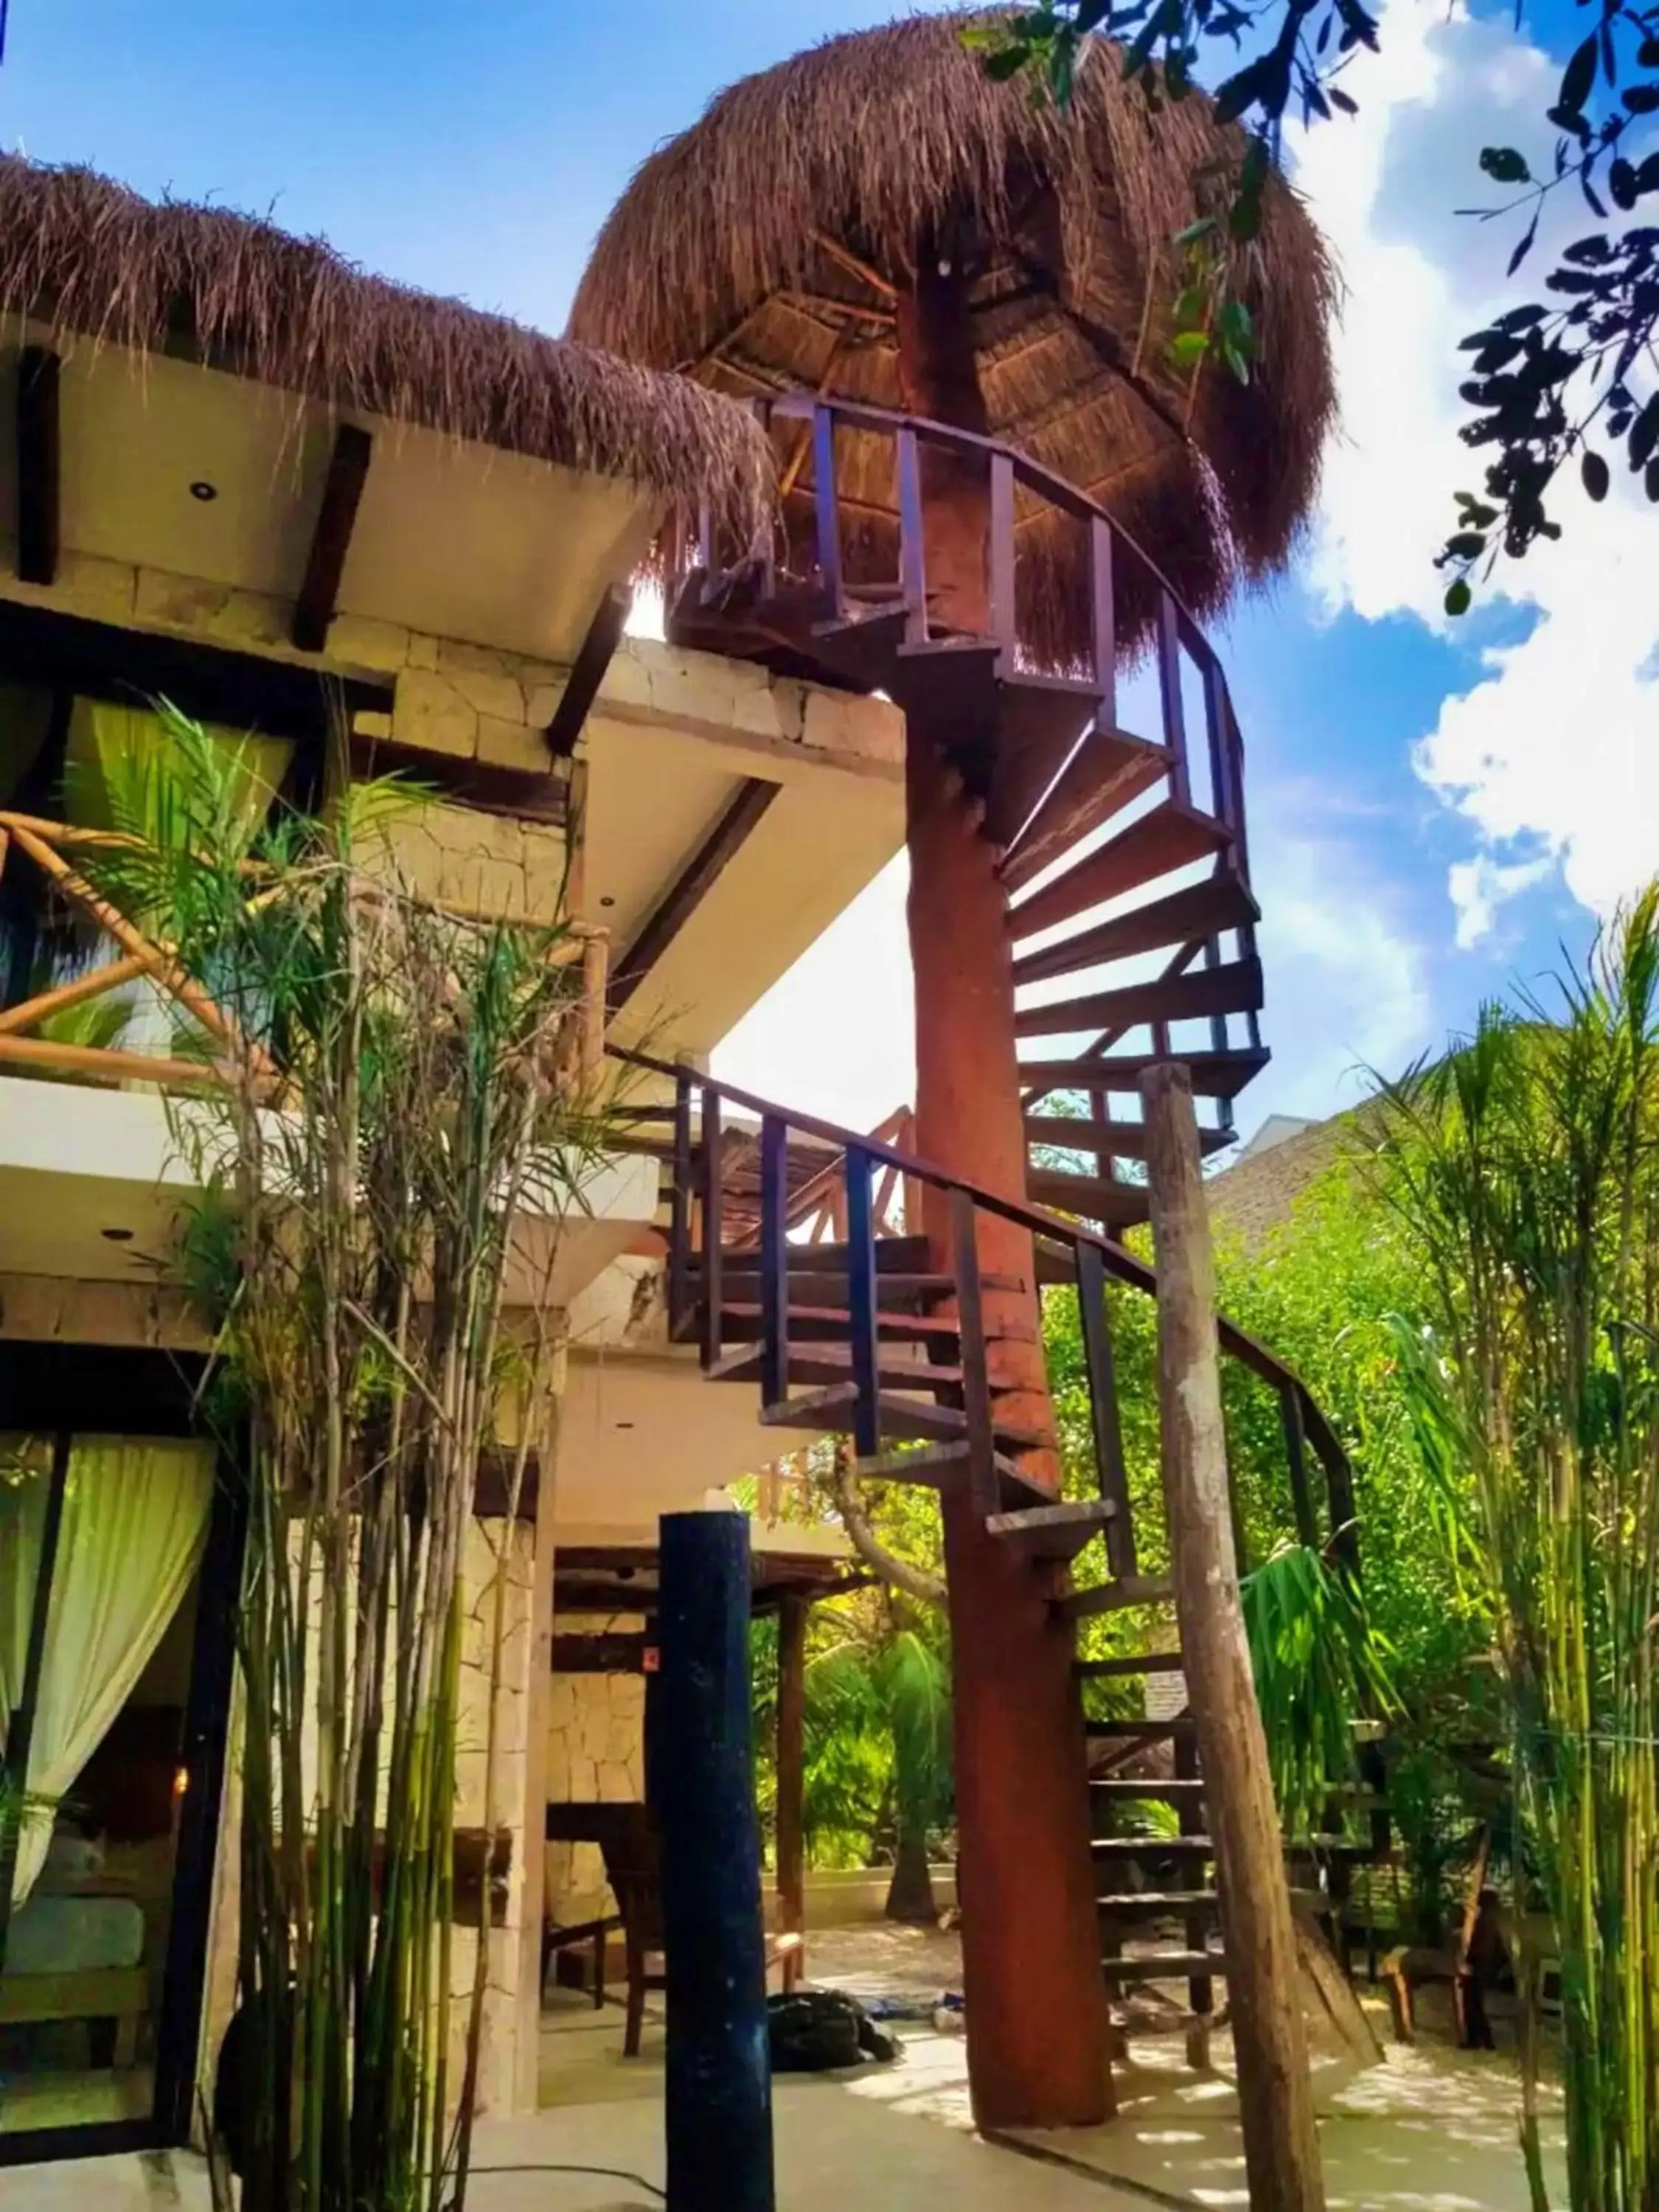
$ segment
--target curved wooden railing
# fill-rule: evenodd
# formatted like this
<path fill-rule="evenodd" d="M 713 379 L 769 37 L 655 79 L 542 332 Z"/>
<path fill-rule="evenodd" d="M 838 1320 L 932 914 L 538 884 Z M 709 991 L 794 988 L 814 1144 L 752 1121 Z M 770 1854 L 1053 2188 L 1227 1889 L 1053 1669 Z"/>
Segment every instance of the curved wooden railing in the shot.
<path fill-rule="evenodd" d="M 1096 500 L 1015 447 L 951 426 L 844 399 L 781 392 L 750 402 L 763 427 L 800 426 L 813 460 L 811 597 L 801 611 L 817 621 L 833 621 L 869 604 L 875 589 L 905 608 L 907 643 L 925 644 L 939 635 L 929 613 L 921 455 L 931 449 L 985 468 L 988 483 L 988 579 L 991 639 L 1001 646 L 1011 666 L 1036 665 L 1018 621 L 1019 529 L 1045 514 L 1062 517 L 1086 531 L 1091 632 L 1087 674 L 1102 693 L 1101 721 L 1115 730 L 1119 600 L 1136 611 L 1150 634 L 1159 679 L 1159 732 L 1127 732 L 1164 750 L 1174 797 L 1192 804 L 1196 750 L 1182 693 L 1181 656 L 1191 660 L 1200 687 L 1211 811 L 1231 831 L 1241 872 L 1248 878 L 1243 739 L 1222 663 L 1197 621 L 1157 563 Z M 836 440 L 848 432 L 875 436 L 892 445 L 898 546 L 897 574 L 879 585 L 848 583 L 848 501 L 837 487 Z M 690 583 L 711 604 L 743 573 L 763 602 L 787 593 L 776 539 L 758 547 L 722 545 L 706 504 L 697 516 L 695 536 L 671 549 L 669 599 Z M 1028 514 L 1016 511 L 1023 493 Z"/>
<path fill-rule="evenodd" d="M 1036 1206 L 981 1189 L 945 1170 L 870 1136 L 781 1106 L 681 1065 L 610 1044 L 611 1058 L 673 1085 L 672 1121 L 667 1299 L 671 1332 L 683 1334 L 696 1318 L 705 1369 L 720 1359 L 721 1271 L 724 1256 L 738 1249 L 724 1237 L 720 1141 L 723 1109 L 734 1109 L 759 1121 L 761 1156 L 762 1392 L 768 1406 L 787 1400 L 789 1366 L 787 1268 L 792 1250 L 786 1157 L 791 1133 L 839 1150 L 855 1444 L 860 1457 L 881 1451 L 875 1188 L 880 1176 L 945 1191 L 953 1207 L 958 1292 L 951 1327 L 961 1332 L 964 1403 L 972 1447 L 968 1478 L 988 1511 L 997 1510 L 987 1338 L 980 1325 L 975 1226 L 980 1215 L 993 1215 L 1029 1231 L 1037 1251 L 1040 1280 L 1075 1286 L 1079 1295 L 1085 1373 L 1100 1494 L 1115 1509 L 1104 1525 L 1108 1562 L 1115 1578 L 1137 1574 L 1135 1536 L 1120 1428 L 1104 1284 L 1110 1279 L 1156 1298 L 1156 1270 L 1117 1243 Z M 1220 1348 L 1275 1390 L 1281 1408 L 1291 1504 L 1297 1539 L 1353 1562 L 1358 1553 L 1352 1468 L 1338 1437 L 1300 1376 L 1224 1316 L 1218 1322 Z M 1324 1473 L 1323 1529 L 1310 1474 L 1310 1452 Z"/>

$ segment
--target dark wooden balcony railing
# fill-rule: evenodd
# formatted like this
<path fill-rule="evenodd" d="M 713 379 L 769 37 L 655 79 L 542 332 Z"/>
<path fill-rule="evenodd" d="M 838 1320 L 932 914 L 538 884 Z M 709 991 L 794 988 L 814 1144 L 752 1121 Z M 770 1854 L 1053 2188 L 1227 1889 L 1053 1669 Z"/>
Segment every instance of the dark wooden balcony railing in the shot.
<path fill-rule="evenodd" d="M 1109 1571 L 1120 1581 L 1137 1576 L 1137 1547 L 1121 1433 L 1105 1285 L 1109 1279 L 1155 1298 L 1156 1271 L 1121 1244 L 1046 1210 L 981 1189 L 878 1139 L 777 1105 L 683 1066 L 611 1047 L 611 1054 L 646 1077 L 672 1085 L 672 1102 L 655 1109 L 672 1122 L 667 1301 L 671 1334 L 696 1339 L 706 1371 L 726 1361 L 730 1271 L 740 1267 L 745 1301 L 759 1297 L 757 1380 L 768 1418 L 786 1417 L 791 1394 L 791 1267 L 836 1272 L 844 1294 L 832 1312 L 840 1316 L 848 1381 L 842 1407 L 823 1425 L 848 1431 L 860 1462 L 881 1464 L 893 1389 L 928 1389 L 926 1374 L 908 1386 L 883 1350 L 882 1278 L 875 1194 L 884 1178 L 946 1192 L 953 1215 L 954 1292 L 938 1333 L 959 1338 L 958 1372 L 945 1388 L 964 1419 L 967 1475 L 975 1502 L 993 1515 L 1010 1503 L 1009 1468 L 998 1447 L 991 1374 L 993 1346 L 982 1324 L 975 1229 L 982 1215 L 1017 1223 L 1033 1237 L 1039 1284 L 1070 1285 L 1078 1292 L 1091 1443 Z M 1224 1317 L 1219 1323 L 1220 1348 L 1274 1390 L 1282 1412 L 1289 1518 L 1298 1538 L 1352 1561 L 1357 1553 L 1352 1469 L 1340 1441 L 1304 1382 L 1264 1346 Z M 843 1243 L 828 1249 L 791 1237 L 787 1159 L 792 1135 L 837 1151 Z M 757 1243 L 738 1243 L 726 1232 L 720 1130 L 728 1110 L 759 1121 L 762 1221 Z M 1013 1502 L 1033 1504 L 1054 1493 L 1015 1481 Z M 1324 1477 L 1316 1490 L 1310 1460 Z"/>

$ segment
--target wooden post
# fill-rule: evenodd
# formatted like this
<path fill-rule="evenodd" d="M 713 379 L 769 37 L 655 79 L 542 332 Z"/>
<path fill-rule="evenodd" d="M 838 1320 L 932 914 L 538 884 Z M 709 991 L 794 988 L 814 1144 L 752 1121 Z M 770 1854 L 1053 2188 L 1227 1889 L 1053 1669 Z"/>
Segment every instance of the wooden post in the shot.
<path fill-rule="evenodd" d="M 1277 1813 L 1242 1617 L 1229 1501 L 1211 1246 L 1189 1073 L 1182 1066 L 1158 1064 L 1141 1078 L 1152 1223 L 1158 1281 L 1159 1389 L 1164 1482 L 1177 1614 L 1216 1861 L 1250 2203 L 1273 2212 L 1322 2212 L 1325 2202 L 1299 1990 L 1297 1950 Z"/>
<path fill-rule="evenodd" d="M 802 1936 L 805 1931 L 805 1847 L 803 1815 L 805 1674 L 808 1604 L 805 1597 L 793 1595 L 784 1596 L 779 1614 L 775 1836 L 776 1884 L 783 1934 Z M 805 1971 L 804 1947 L 798 1944 L 785 1953 L 781 1967 L 784 1988 L 792 1990 Z"/>

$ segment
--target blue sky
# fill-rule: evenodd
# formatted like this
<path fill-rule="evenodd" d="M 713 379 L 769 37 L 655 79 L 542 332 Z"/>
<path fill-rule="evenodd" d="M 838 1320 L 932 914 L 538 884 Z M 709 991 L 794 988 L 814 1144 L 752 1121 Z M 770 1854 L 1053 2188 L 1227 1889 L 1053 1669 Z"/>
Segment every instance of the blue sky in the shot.
<path fill-rule="evenodd" d="M 1567 0 L 1550 0 L 1516 40 L 1508 14 L 1469 18 L 1438 0 L 1384 0 L 1384 57 L 1351 78 L 1362 117 L 1316 131 L 1297 157 L 1297 177 L 1342 260 L 1348 295 L 1337 349 L 1345 422 L 1305 550 L 1291 575 L 1236 611 L 1223 635 L 1243 725 L 1275 1065 L 1242 1103 L 1244 1128 L 1270 1109 L 1319 1115 L 1353 1097 L 1359 1063 L 1394 1067 L 1469 1021 L 1480 999 L 1550 967 L 1659 859 L 1659 595 L 1651 587 L 1659 525 L 1620 499 L 1574 514 L 1565 545 L 1528 564 L 1461 629 L 1439 623 L 1431 558 L 1471 465 L 1456 441 L 1455 340 L 1498 295 L 1502 246 L 1449 210 L 1477 195 L 1476 151 L 1494 140 L 1534 145 L 1552 71 L 1583 19 Z M 571 0 L 357 0 L 253 5 L 253 0 L 12 0 L 0 138 L 44 161 L 85 160 L 140 188 L 270 211 L 289 228 L 321 232 L 370 268 L 558 330 L 592 234 L 638 161 L 725 83 L 828 32 L 884 18 L 886 0 L 720 0 L 578 9 Z M 722 1065 L 757 1087 L 870 1123 L 908 1085 L 900 880 L 884 879 L 729 1044 Z"/>

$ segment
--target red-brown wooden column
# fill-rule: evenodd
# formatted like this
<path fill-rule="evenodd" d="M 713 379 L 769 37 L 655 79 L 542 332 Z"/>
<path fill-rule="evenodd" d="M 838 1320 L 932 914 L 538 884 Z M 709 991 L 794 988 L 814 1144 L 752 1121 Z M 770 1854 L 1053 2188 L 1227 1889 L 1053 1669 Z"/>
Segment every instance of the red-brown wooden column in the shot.
<path fill-rule="evenodd" d="M 1070 1628 L 1054 1622 L 1047 1601 L 1058 1579 L 988 1534 L 960 1486 L 943 1492 L 952 1650 L 956 1768 L 969 2067 L 975 2117 L 981 2126 L 1091 2124 L 1113 2110 L 1086 1801 L 1085 1753 Z M 1025 1151 L 1014 1035 L 1011 957 L 995 853 L 943 750 L 951 732 L 929 728 L 924 708 L 910 713 L 907 760 L 908 921 L 916 1006 L 916 1148 L 921 1156 L 991 1191 L 1024 1199 Z M 969 430 L 984 430 L 964 286 L 932 250 L 921 252 L 916 285 L 898 300 L 900 368 L 906 409 Z M 1032 1242 L 1018 1226 L 982 1216 L 978 1257 L 985 1272 L 1016 1279 L 1018 1289 L 985 1291 L 984 1310 L 1000 1419 L 1052 1434 L 1052 1415 L 1038 1337 Z M 933 614 L 956 629 L 986 634 L 988 485 L 983 471 L 925 453 L 928 580 Z M 948 1263 L 950 1232 L 941 1194 L 927 1190 L 922 1213 L 938 1265 Z M 1037 1454 L 1031 1470 L 1054 1475 L 1051 1457 Z"/>

